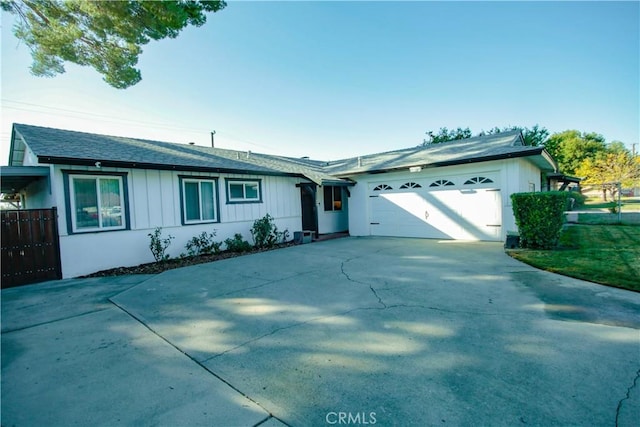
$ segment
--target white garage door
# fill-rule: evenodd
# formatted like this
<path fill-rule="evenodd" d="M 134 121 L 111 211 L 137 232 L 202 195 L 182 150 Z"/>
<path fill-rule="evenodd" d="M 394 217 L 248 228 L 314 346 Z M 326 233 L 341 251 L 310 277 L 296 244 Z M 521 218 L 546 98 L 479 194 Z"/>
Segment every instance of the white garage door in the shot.
<path fill-rule="evenodd" d="M 496 176 L 485 174 L 479 175 L 420 180 L 380 182 L 372 184 L 369 191 L 371 235 L 466 240 L 501 240 L 502 203 L 501 195 Z"/>

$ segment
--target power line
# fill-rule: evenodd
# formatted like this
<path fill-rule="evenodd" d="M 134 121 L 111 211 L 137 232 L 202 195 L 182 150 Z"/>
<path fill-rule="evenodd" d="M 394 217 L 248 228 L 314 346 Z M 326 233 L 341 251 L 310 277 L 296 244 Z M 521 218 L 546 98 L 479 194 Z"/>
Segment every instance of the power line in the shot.
<path fill-rule="evenodd" d="M 10 103 L 27 106 L 42 108 L 55 111 L 53 112 L 43 111 L 27 108 L 22 108 L 18 106 L 2 105 L 2 108 L 14 110 L 25 111 L 57 116 L 83 119 L 83 116 L 89 116 L 103 122 L 110 123 L 125 123 L 133 126 L 150 128 L 149 127 L 171 130 L 186 131 L 196 133 L 203 133 L 210 134 L 211 129 L 197 128 L 188 128 L 183 126 L 171 125 L 164 123 L 158 123 L 127 119 L 100 114 L 63 108 L 6 99 L 1 99 L 2 103 Z M 266 145 L 257 143 L 237 136 L 228 132 L 218 130 L 216 131 L 230 139 L 254 146 L 268 149 L 276 151 L 273 147 Z M 73 114 L 63 114 L 58 112 L 69 113 Z"/>

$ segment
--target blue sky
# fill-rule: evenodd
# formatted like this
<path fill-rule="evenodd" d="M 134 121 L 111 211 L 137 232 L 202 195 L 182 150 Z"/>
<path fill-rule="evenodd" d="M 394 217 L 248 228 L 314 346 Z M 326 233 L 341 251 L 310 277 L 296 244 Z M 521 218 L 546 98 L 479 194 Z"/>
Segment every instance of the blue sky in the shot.
<path fill-rule="evenodd" d="M 203 145 L 210 145 L 210 130 L 216 130 L 215 142 L 218 147 L 328 160 L 419 145 L 428 130 L 469 126 L 475 133 L 496 126 L 540 124 L 554 133 L 568 129 L 601 133 L 610 142 L 640 143 L 640 2 L 322 2 L 230 2 L 223 11 L 210 15 L 204 27 L 186 29 L 178 38 L 149 43 L 140 58 L 143 82 L 126 90 L 112 89 L 91 69 L 68 65 L 66 74 L 53 78 L 37 78 L 29 75 L 30 52 L 11 35 L 13 16 L 2 13 L 2 118 L 0 164 L 7 164 L 11 123 L 16 122 L 76 130 Z"/>

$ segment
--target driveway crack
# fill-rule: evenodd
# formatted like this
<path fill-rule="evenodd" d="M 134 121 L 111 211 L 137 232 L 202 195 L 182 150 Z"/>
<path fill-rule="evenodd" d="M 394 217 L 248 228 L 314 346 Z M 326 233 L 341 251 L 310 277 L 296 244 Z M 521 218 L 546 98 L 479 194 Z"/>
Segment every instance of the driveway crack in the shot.
<path fill-rule="evenodd" d="M 353 279 L 345 270 L 345 264 L 355 258 L 351 258 L 341 262 L 341 272 L 343 276 L 345 276 L 348 281 L 368 286 L 378 301 L 379 304 L 383 306 L 383 308 L 387 308 L 387 306 L 382 299 L 378 294 L 376 290 L 371 284 Z"/>
<path fill-rule="evenodd" d="M 637 386 L 638 381 L 640 377 L 640 368 L 636 373 L 636 375 L 632 383 L 628 388 L 626 392 L 625 397 L 621 399 L 618 403 L 616 410 L 616 414 L 615 423 L 616 427 L 619 425 L 619 420 L 620 412 L 622 408 L 623 404 L 624 401 L 630 399 L 630 395 L 632 390 Z"/>

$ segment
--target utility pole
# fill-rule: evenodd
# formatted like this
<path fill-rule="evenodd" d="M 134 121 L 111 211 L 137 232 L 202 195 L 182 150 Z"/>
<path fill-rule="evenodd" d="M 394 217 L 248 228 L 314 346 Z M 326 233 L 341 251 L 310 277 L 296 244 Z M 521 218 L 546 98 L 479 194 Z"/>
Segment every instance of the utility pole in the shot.
<path fill-rule="evenodd" d="M 214 129 L 211 133 L 211 147 L 214 148 L 215 148 L 214 140 L 214 136 L 216 133 L 216 132 Z"/>
<path fill-rule="evenodd" d="M 632 157 L 635 158 L 636 154 L 636 148 L 635 150 L 636 145 L 638 145 L 637 143 L 633 143 L 632 146 Z"/>

